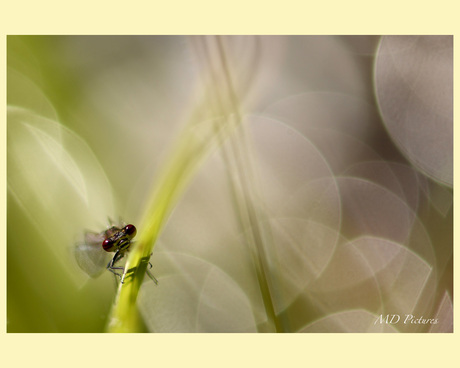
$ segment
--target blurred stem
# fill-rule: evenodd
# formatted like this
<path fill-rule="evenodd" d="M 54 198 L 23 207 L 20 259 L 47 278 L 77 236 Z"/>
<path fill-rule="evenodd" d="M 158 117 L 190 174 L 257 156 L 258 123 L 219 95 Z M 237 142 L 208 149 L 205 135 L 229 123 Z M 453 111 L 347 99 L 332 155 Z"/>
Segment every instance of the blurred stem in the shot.
<path fill-rule="evenodd" d="M 258 326 L 258 332 L 281 332 L 285 330 L 275 312 L 272 291 L 275 290 L 269 269 L 268 257 L 265 250 L 265 246 L 269 240 L 270 231 L 266 228 L 262 228 L 261 223 L 263 216 L 259 210 L 260 204 L 255 198 L 260 198 L 257 191 L 258 186 L 253 173 L 245 130 L 240 111 L 240 104 L 235 89 L 222 37 L 216 36 L 212 40 L 200 38 L 195 43 L 196 54 L 200 57 L 205 69 L 209 71 L 208 80 L 209 91 L 208 95 L 216 114 L 228 117 L 220 122 L 226 125 L 229 129 L 238 133 L 238 137 L 233 137 L 221 149 L 223 160 L 228 168 L 227 172 L 241 230 L 245 238 L 255 270 L 268 323 Z M 215 124 L 216 133 L 223 126 Z M 219 86 L 218 94 L 215 90 L 215 86 Z"/>
<path fill-rule="evenodd" d="M 264 244 L 268 241 L 269 232 L 262 228 L 260 221 L 262 217 L 256 202 L 258 186 L 254 176 L 254 171 L 251 164 L 251 157 L 248 151 L 248 142 L 245 133 L 245 127 L 242 123 L 242 119 L 239 107 L 239 102 L 234 88 L 221 37 L 217 36 L 217 44 L 226 86 L 228 92 L 230 108 L 236 118 L 227 123 L 229 124 L 233 122 L 239 133 L 238 138 L 229 140 L 228 153 L 225 146 L 222 150 L 224 160 L 229 167 L 235 167 L 228 173 L 238 173 L 229 177 L 233 194 L 241 222 L 243 232 L 252 257 L 267 319 L 268 325 L 267 330 L 262 326 L 258 326 L 260 332 L 284 332 L 283 325 L 275 313 L 272 291 L 274 289 L 269 269 L 269 264 Z M 245 232 L 246 224 L 249 230 Z"/>

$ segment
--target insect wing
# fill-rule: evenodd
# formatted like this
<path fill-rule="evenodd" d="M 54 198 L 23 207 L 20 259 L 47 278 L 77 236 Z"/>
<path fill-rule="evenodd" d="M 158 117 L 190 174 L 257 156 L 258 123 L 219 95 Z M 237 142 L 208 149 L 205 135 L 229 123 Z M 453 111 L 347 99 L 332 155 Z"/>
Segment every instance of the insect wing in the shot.
<path fill-rule="evenodd" d="M 110 255 L 102 249 L 102 243 L 105 238 L 103 234 L 93 233 L 89 232 L 85 234 L 85 239 L 83 243 L 78 243 L 74 249 L 75 258 L 79 267 L 91 277 L 97 277 L 103 272 L 110 259 Z"/>
<path fill-rule="evenodd" d="M 121 228 L 120 228 L 116 226 L 111 226 L 111 227 L 106 230 L 105 229 L 104 235 L 105 233 L 105 238 L 111 237 L 117 234 L 121 231 Z M 92 234 L 95 235 L 100 235 L 98 234 Z M 103 238 L 101 242 L 105 239 Z"/>

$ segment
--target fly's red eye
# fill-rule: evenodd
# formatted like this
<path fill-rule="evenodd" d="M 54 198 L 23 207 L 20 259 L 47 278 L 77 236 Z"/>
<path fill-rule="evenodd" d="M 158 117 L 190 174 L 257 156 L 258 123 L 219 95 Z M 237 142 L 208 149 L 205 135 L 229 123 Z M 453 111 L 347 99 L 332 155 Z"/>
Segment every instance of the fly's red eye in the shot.
<path fill-rule="evenodd" d="M 126 225 L 124 229 L 126 233 L 127 234 L 131 237 L 133 237 L 135 236 L 137 231 L 135 226 L 130 224 L 128 225 Z"/>
<path fill-rule="evenodd" d="M 108 252 L 110 252 L 114 244 L 112 240 L 108 239 L 105 239 L 102 244 L 103 249 Z"/>

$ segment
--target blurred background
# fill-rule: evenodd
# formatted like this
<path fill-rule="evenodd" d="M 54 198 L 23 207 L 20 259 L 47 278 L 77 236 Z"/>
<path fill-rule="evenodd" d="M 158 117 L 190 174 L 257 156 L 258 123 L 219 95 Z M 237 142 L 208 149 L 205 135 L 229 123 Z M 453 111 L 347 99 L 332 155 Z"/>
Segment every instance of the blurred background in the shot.
<path fill-rule="evenodd" d="M 75 244 L 81 244 L 85 230 L 104 231 L 108 217 L 137 225 L 142 219 L 151 190 L 174 151 L 178 136 L 192 125 L 199 136 L 201 124 L 213 120 L 238 121 L 237 128 L 203 160 L 165 225 L 151 259 L 159 287 L 146 280 L 139 294 L 139 308 L 148 332 L 453 332 L 453 38 L 449 36 L 245 36 L 214 37 L 180 36 L 8 36 L 7 215 L 7 332 L 103 332 L 116 290 L 109 271 L 92 280 L 79 268 L 74 259 Z M 380 323 L 379 317 L 401 316 L 395 323 Z"/>

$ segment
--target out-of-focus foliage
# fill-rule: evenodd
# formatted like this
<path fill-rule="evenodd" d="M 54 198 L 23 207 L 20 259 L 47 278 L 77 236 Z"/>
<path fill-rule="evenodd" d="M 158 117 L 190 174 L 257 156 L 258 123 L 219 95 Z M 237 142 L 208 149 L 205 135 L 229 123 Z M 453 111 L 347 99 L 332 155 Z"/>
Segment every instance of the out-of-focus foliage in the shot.
<path fill-rule="evenodd" d="M 220 118 L 241 123 L 203 162 L 170 217 L 151 258 L 159 286 L 147 281 L 141 288 L 138 304 L 147 332 L 271 332 L 270 305 L 274 312 L 277 332 L 452 332 L 452 197 L 452 37 L 304 37 L 222 37 L 219 44 L 211 37 L 146 37 L 9 36 L 8 41 L 8 300 L 8 332 L 102 332 L 115 291 L 110 273 L 90 281 L 75 265 L 71 250 L 86 229 L 100 231 L 105 227 L 107 215 L 137 224 L 145 210 L 148 195 L 185 124 Z M 438 320 L 436 324 L 405 322 L 408 315 Z M 402 316 L 397 324 L 375 322 L 388 315 Z M 192 127 L 200 135 L 199 122 Z"/>

